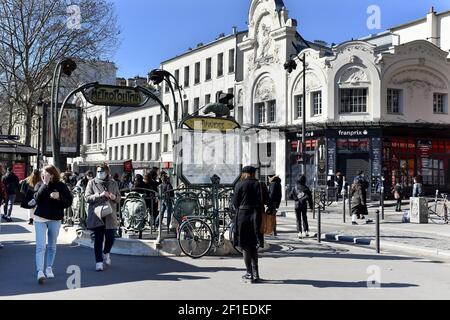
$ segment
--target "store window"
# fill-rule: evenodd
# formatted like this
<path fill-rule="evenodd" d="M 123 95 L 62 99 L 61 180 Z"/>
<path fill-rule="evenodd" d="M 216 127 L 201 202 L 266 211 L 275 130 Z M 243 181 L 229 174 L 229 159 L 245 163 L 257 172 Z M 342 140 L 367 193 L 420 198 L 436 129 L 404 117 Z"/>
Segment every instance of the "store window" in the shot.
<path fill-rule="evenodd" d="M 398 181 L 405 187 L 411 188 L 413 184 L 413 179 L 415 175 L 416 161 L 417 156 L 416 149 L 416 142 L 414 139 L 400 138 L 385 138 L 383 142 L 383 161 L 386 172 L 386 179 L 391 186 L 395 185 L 396 181 Z"/>
<path fill-rule="evenodd" d="M 369 139 L 361 139 L 356 138 L 352 139 L 338 139 L 337 142 L 337 149 L 339 153 L 346 153 L 365 152 L 369 152 L 370 150 L 370 143 Z"/>

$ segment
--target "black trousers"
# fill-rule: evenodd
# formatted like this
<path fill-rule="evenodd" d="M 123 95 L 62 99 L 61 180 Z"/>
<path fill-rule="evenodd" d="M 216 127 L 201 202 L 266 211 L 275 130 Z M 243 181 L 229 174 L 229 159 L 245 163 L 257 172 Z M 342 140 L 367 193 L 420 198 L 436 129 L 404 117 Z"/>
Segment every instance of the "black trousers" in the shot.
<path fill-rule="evenodd" d="M 242 248 L 243 252 L 243 256 L 246 267 L 247 273 L 252 273 L 254 270 L 258 270 L 258 251 L 257 247 L 253 246 L 247 246 Z"/>
<path fill-rule="evenodd" d="M 397 202 L 396 211 L 401 211 L 402 201 L 401 199 L 397 199 Z"/>
<path fill-rule="evenodd" d="M 115 230 L 113 229 L 107 230 L 105 226 L 104 226 L 93 229 L 95 238 L 94 247 L 96 263 L 103 262 L 103 254 L 107 254 L 111 252 L 115 239 Z"/>
<path fill-rule="evenodd" d="M 309 232 L 309 227 L 307 213 L 307 207 L 303 208 L 301 207 L 295 209 L 296 213 L 297 223 L 297 230 L 298 232 Z M 302 223 L 303 225 L 303 231 L 302 230 Z"/>

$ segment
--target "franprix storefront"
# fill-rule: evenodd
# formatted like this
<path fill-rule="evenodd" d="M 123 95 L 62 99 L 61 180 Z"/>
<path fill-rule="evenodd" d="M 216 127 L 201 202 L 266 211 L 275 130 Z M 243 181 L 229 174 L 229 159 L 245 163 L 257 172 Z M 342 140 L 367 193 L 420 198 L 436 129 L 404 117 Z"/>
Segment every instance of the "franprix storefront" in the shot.
<path fill-rule="evenodd" d="M 306 150 L 307 174 L 309 186 L 326 186 L 327 180 L 340 171 L 351 183 L 359 170 L 365 172 L 366 177 L 371 183 L 370 194 L 375 195 L 377 180 L 384 175 L 388 191 L 397 179 L 403 184 L 408 193 L 412 187 L 414 175 L 421 174 L 424 178 L 424 186 L 428 193 L 433 194 L 436 189 L 443 191 L 450 191 L 450 130 L 425 128 L 385 127 L 386 128 L 348 128 L 320 129 L 307 131 Z M 289 186 L 293 186 L 301 170 L 301 129 L 297 132 L 293 131 L 287 134 L 288 149 L 287 180 Z"/>

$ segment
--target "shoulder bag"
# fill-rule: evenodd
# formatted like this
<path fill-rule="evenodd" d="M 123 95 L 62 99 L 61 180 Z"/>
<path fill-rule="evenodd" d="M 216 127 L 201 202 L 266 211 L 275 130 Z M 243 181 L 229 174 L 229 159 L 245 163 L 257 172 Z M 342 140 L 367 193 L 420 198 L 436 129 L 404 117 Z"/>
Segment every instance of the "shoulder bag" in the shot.
<path fill-rule="evenodd" d="M 274 214 L 270 214 L 265 212 L 264 208 L 264 204 L 262 190 L 262 186 L 260 182 L 260 192 L 261 200 L 262 220 L 260 232 L 265 235 L 270 235 L 274 232 L 276 223 L 276 215 Z"/>
<path fill-rule="evenodd" d="M 111 205 L 109 200 L 108 199 L 105 203 L 101 204 L 100 204 L 94 208 L 94 212 L 95 214 L 98 218 L 102 219 L 108 216 L 113 213 L 113 209 Z M 94 181 L 94 183 L 99 190 L 103 189 L 103 191 L 106 191 L 105 188 L 98 186 Z"/>

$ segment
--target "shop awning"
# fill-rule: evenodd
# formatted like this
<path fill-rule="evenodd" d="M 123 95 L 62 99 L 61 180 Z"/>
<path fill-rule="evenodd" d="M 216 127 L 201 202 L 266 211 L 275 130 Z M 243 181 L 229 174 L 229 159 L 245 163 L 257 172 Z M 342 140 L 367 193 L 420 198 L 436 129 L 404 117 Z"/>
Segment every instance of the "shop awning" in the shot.
<path fill-rule="evenodd" d="M 16 141 L 10 140 L 0 140 L 0 153 L 7 154 L 12 154 L 24 156 L 32 156 L 37 155 L 38 151 L 38 150 L 32 147 Z"/>

